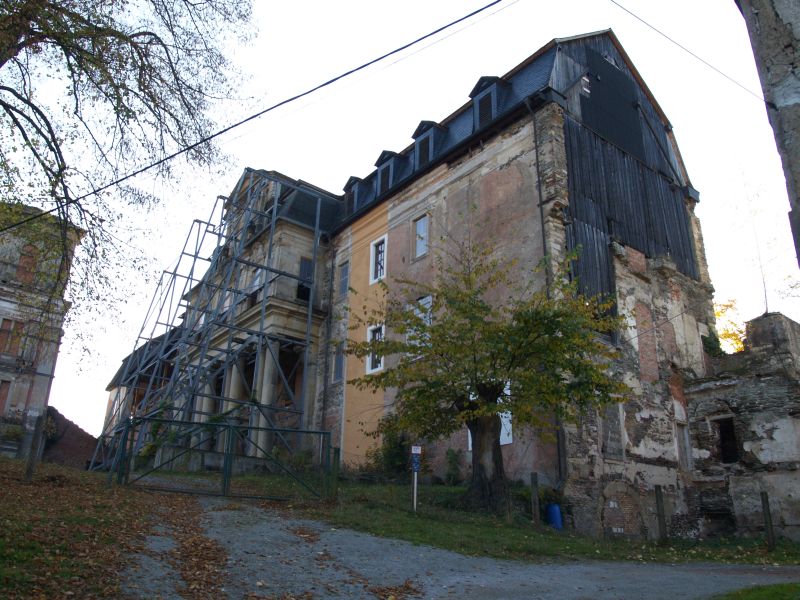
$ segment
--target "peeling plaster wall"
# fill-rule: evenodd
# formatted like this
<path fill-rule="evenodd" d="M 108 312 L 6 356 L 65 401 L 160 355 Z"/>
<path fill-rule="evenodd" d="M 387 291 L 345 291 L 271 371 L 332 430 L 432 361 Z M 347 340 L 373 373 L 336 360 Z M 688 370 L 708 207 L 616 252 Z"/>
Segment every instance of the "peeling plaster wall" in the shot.
<path fill-rule="evenodd" d="M 800 540 L 800 376 L 800 345 L 800 325 L 779 314 L 767 314 L 748 323 L 746 351 L 714 361 L 716 375 L 693 382 L 687 389 L 695 468 L 695 485 L 705 490 L 705 497 L 698 497 L 691 507 L 700 522 L 713 531 L 723 524 L 742 533 L 756 533 L 764 530 L 760 496 L 762 490 L 769 494 L 773 522 L 777 530 L 787 537 Z M 725 460 L 722 450 L 720 420 L 731 419 L 737 460 Z"/>

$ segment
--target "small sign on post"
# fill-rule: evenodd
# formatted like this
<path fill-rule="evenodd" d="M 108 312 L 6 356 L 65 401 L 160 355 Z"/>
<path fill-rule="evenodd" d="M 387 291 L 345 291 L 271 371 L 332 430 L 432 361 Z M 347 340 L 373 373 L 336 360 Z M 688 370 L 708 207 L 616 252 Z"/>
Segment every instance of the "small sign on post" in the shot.
<path fill-rule="evenodd" d="M 421 466 L 421 461 L 422 447 L 417 445 L 411 446 L 411 463 L 413 475 L 412 492 L 412 502 L 413 510 L 415 513 L 417 509 L 418 487 L 418 476 Z"/>

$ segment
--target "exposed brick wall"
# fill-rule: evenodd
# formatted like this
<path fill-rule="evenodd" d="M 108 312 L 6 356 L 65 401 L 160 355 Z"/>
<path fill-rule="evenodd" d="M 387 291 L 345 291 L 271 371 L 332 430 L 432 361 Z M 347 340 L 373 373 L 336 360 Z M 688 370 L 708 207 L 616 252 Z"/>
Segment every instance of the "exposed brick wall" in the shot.
<path fill-rule="evenodd" d="M 47 407 L 48 419 L 56 425 L 52 436 L 46 442 L 43 457 L 44 461 L 57 463 L 79 469 L 85 469 L 87 463 L 91 458 L 97 443 L 97 439 L 83 430 L 52 407 Z"/>

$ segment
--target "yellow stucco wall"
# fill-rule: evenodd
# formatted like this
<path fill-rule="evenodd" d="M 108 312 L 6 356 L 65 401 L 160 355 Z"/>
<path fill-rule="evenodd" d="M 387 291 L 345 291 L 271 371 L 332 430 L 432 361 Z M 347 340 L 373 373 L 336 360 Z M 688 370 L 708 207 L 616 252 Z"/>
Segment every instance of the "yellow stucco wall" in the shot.
<path fill-rule="evenodd" d="M 361 314 L 364 303 L 371 304 L 377 298 L 380 290 L 378 285 L 369 283 L 370 269 L 370 252 L 372 242 L 386 234 L 388 229 L 387 203 L 382 203 L 351 226 L 350 283 L 351 291 L 348 298 L 351 314 Z M 374 430 L 384 413 L 384 394 L 361 390 L 348 384 L 345 389 L 341 447 L 344 464 L 358 465 L 363 463 L 368 449 L 376 445 L 376 440 L 365 433 Z M 366 369 L 365 361 L 352 356 L 347 356 L 346 373 L 346 381 L 365 375 Z M 348 339 L 364 341 L 367 336 L 367 328 L 363 326 L 348 332 Z M 387 243 L 387 258 L 391 248 L 390 239 Z M 350 320 L 351 326 L 353 322 L 352 316 Z"/>

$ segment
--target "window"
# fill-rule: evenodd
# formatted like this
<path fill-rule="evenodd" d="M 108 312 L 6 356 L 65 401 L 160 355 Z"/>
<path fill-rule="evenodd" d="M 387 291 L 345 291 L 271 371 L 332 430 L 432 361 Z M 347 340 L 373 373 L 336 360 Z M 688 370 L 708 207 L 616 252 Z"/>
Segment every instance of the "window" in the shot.
<path fill-rule="evenodd" d="M 429 221 L 428 215 L 423 215 L 413 221 L 413 230 L 414 234 L 413 249 L 413 257 L 418 258 L 426 255 L 428 251 Z"/>
<path fill-rule="evenodd" d="M 386 192 L 392 184 L 393 166 L 393 162 L 391 161 L 378 168 L 377 179 L 377 193 L 380 195 Z"/>
<path fill-rule="evenodd" d="M 309 283 L 313 278 L 313 263 L 312 258 L 302 257 L 300 261 L 300 269 L 299 276 L 301 280 L 298 281 L 296 297 L 301 300 L 308 301 L 310 297 L 311 283 Z"/>
<path fill-rule="evenodd" d="M 344 343 L 340 343 L 336 345 L 334 357 L 333 382 L 339 382 L 344 378 L 345 366 L 345 362 Z"/>
<path fill-rule="evenodd" d="M 339 274 L 337 291 L 339 297 L 344 297 L 348 295 L 349 289 L 349 262 L 344 262 L 338 267 Z"/>
<path fill-rule="evenodd" d="M 719 450 L 721 463 L 730 463 L 737 462 L 739 458 L 738 444 L 737 443 L 733 418 L 724 418 L 716 421 L 719 437 Z"/>
<path fill-rule="evenodd" d="M 428 295 L 417 299 L 412 308 L 415 314 L 423 320 L 425 324 L 430 325 L 432 321 L 432 296 Z M 409 343 L 420 344 L 427 342 L 427 334 L 415 331 L 409 331 L 407 334 L 407 339 Z"/>
<path fill-rule="evenodd" d="M 372 284 L 384 278 L 386 271 L 386 247 L 387 237 L 384 236 L 372 242 L 370 253 L 370 278 L 369 283 Z"/>
<path fill-rule="evenodd" d="M 366 372 L 369 374 L 381 370 L 383 367 L 383 356 L 378 354 L 377 352 L 372 352 L 367 358 Z M 384 325 L 377 325 L 369 328 L 368 331 L 368 341 L 373 342 L 381 342 L 384 338 Z"/>
<path fill-rule="evenodd" d="M 433 130 L 432 130 L 418 138 L 415 142 L 416 152 L 415 156 L 417 169 L 424 167 L 430 162 L 433 155 Z"/>
<path fill-rule="evenodd" d="M 495 94 L 493 89 L 490 89 L 474 99 L 474 106 L 475 126 L 476 130 L 484 127 L 490 123 L 495 117 L 496 108 L 495 103 Z"/>
<path fill-rule="evenodd" d="M 0 352 L 15 355 L 19 355 L 19 348 L 22 335 L 22 329 L 25 325 L 21 322 L 10 319 L 3 319 L 0 323 Z"/>
<path fill-rule="evenodd" d="M 11 384 L 11 381 L 4 380 L 0 382 L 0 416 L 4 415 L 7 407 L 7 403 Z"/>
<path fill-rule="evenodd" d="M 676 436 L 678 460 L 681 467 L 685 470 L 690 470 L 693 468 L 691 452 L 691 444 L 687 425 L 682 423 L 676 423 Z"/>

